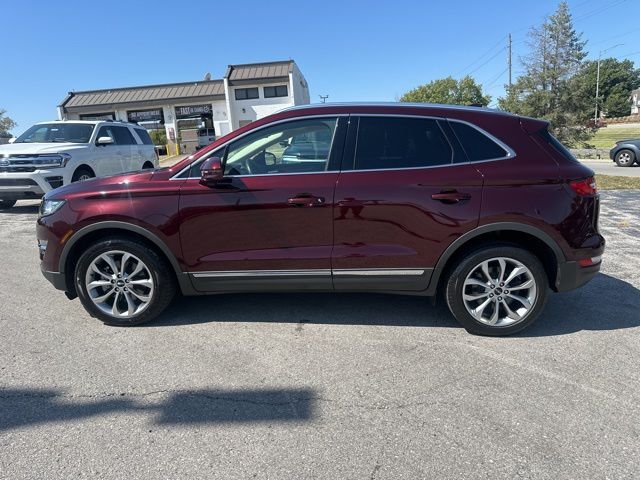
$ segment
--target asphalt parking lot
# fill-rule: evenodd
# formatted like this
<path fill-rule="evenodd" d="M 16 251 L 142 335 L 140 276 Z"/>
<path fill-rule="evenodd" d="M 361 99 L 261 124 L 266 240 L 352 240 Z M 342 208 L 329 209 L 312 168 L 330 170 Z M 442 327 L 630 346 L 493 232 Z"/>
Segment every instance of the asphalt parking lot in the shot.
<path fill-rule="evenodd" d="M 330 294 L 229 295 L 177 300 L 154 324 L 128 329 L 107 327 L 86 315 L 78 300 L 69 301 L 40 275 L 34 231 L 37 204 L 25 202 L 0 217 L 0 249 L 3 269 L 0 293 L 0 478 L 40 478 L 303 479 L 534 478 L 557 479 L 596 478 L 637 478 L 640 467 L 640 254 L 640 191 L 610 191 L 604 193 L 600 227 L 608 242 L 602 273 L 580 291 L 551 296 L 544 316 L 530 329 L 512 338 L 475 338 L 456 325 L 442 304 L 433 308 L 425 298 L 376 295 Z"/>

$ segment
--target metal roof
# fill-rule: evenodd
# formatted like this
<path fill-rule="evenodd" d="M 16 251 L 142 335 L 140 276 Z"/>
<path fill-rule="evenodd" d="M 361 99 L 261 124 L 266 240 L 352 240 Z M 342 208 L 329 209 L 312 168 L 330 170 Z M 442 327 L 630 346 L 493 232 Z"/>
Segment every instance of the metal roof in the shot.
<path fill-rule="evenodd" d="M 224 99 L 224 80 L 201 80 L 203 81 L 118 88 L 74 92 L 70 92 L 59 105 L 65 110 L 85 111 L 93 107 L 113 108 L 120 104 L 140 103 L 152 105 L 160 105 L 165 102 L 186 101 L 197 101 L 204 98 L 217 96 Z M 237 84 L 253 80 L 259 83 L 272 79 L 288 77 L 289 73 L 293 71 L 294 60 L 247 64 L 229 65 L 224 78 L 231 82 L 238 82 Z"/>
<path fill-rule="evenodd" d="M 293 71 L 294 60 L 287 60 L 281 61 L 261 63 L 234 65 L 229 65 L 225 77 L 230 81 L 262 79 L 288 77 L 289 73 Z"/>
<path fill-rule="evenodd" d="M 224 86 L 222 80 L 214 80 L 206 81 L 202 81 L 134 87 L 87 91 L 71 92 L 63 101 L 60 106 L 67 108 L 109 105 L 136 102 L 148 102 L 160 100 L 178 100 L 187 98 L 219 96 L 224 96 Z"/>

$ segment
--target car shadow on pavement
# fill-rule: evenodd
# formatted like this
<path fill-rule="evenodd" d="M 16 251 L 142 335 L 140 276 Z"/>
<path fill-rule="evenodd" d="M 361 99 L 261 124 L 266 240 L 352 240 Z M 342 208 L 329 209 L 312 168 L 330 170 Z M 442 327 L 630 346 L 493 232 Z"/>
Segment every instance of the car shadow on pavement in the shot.
<path fill-rule="evenodd" d="M 245 294 L 225 294 L 197 297 L 183 297 L 178 299 L 156 320 L 141 327 L 149 328 L 213 322 L 262 322 L 308 324 L 403 326 L 408 327 L 458 327 L 457 323 L 450 314 L 443 300 L 439 298 L 436 306 L 432 306 L 429 299 L 422 297 L 379 294 L 333 293 L 249 293 Z M 629 283 L 611 276 L 600 273 L 588 284 L 575 291 L 559 294 L 550 293 L 547 305 L 540 317 L 532 326 L 517 335 L 523 337 L 534 337 L 569 334 L 583 330 L 613 330 L 640 326 L 640 290 Z"/>
<path fill-rule="evenodd" d="M 23 389 L 0 389 L 0 432 L 37 424 L 54 423 L 63 423 L 124 412 L 140 412 L 154 415 L 154 424 L 164 426 L 195 424 L 299 422 L 311 420 L 314 416 L 314 391 L 310 389 L 213 390 L 177 390 L 143 393 L 68 394 L 59 390 Z"/>

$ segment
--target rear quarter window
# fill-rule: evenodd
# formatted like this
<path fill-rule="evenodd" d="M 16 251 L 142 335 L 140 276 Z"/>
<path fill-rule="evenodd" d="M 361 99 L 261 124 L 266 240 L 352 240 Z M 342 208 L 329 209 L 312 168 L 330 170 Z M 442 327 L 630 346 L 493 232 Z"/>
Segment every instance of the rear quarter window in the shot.
<path fill-rule="evenodd" d="M 138 136 L 144 145 L 153 145 L 153 142 L 147 130 L 143 129 L 140 129 L 136 128 L 135 131 Z"/>
<path fill-rule="evenodd" d="M 509 152 L 499 144 L 476 128 L 468 124 L 455 121 L 449 121 L 450 125 L 456 136 L 463 148 L 470 162 L 504 158 L 509 156 Z"/>
<path fill-rule="evenodd" d="M 540 136 L 546 142 L 566 159 L 574 163 L 580 163 L 571 152 L 568 148 L 563 145 L 558 139 L 549 132 L 546 127 L 538 132 Z"/>

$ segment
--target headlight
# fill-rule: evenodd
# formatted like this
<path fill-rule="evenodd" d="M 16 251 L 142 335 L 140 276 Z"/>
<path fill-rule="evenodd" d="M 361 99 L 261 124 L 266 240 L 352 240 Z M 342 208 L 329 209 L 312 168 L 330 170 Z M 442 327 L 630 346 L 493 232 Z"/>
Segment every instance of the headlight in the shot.
<path fill-rule="evenodd" d="M 68 162 L 71 158 L 71 155 L 64 153 L 59 154 L 53 154 L 39 155 L 31 160 L 30 163 L 34 166 L 41 168 L 53 168 L 62 167 L 66 166 Z"/>
<path fill-rule="evenodd" d="M 40 206 L 39 215 L 41 217 L 53 214 L 54 213 L 63 206 L 67 202 L 64 200 L 51 200 L 43 199 Z"/>

